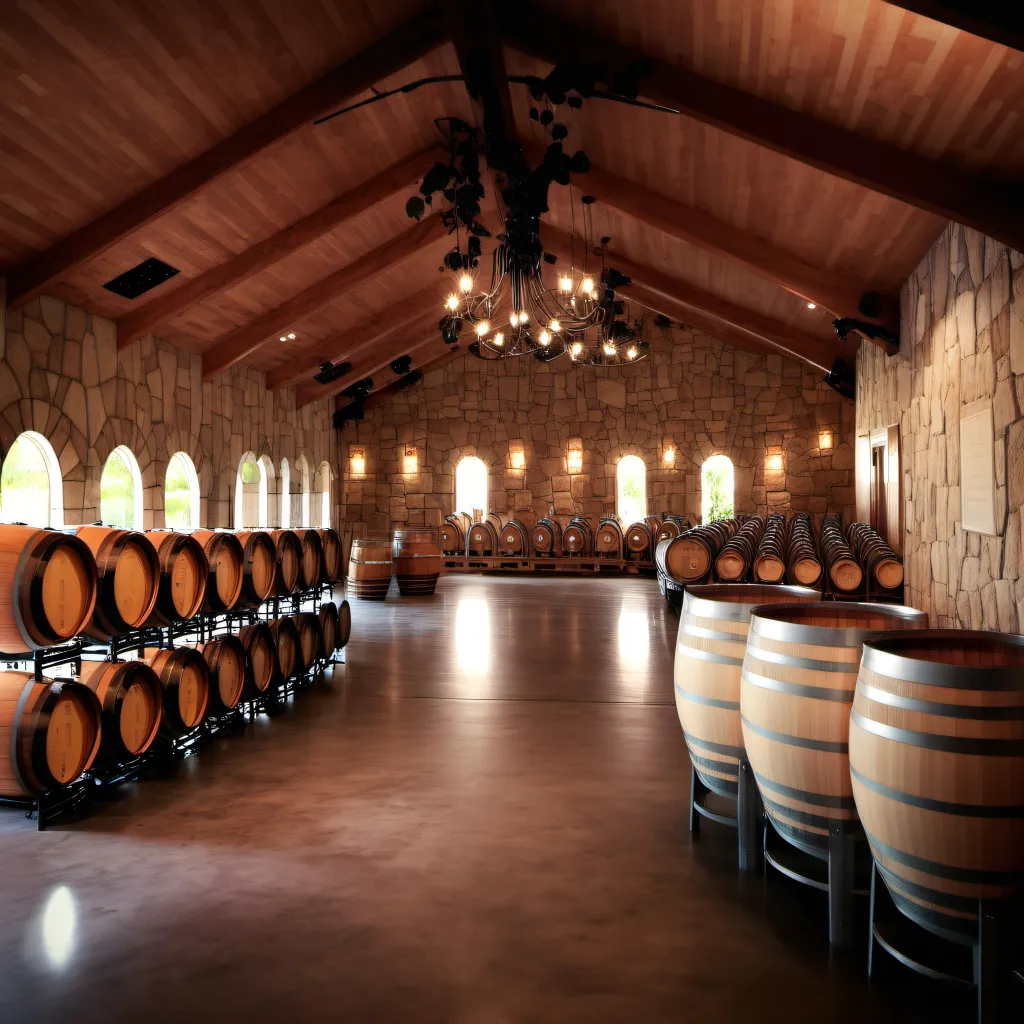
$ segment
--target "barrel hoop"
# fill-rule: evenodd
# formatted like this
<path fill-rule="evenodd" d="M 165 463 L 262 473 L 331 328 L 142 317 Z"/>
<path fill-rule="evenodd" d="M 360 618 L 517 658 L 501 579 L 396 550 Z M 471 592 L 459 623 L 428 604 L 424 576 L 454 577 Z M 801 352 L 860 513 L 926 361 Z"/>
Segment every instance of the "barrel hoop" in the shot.
<path fill-rule="evenodd" d="M 730 642 L 737 642 L 745 645 L 746 639 L 744 635 L 707 629 L 683 623 L 680 628 L 681 633 L 705 639 Z"/>
<path fill-rule="evenodd" d="M 952 753 L 986 756 L 1002 756 L 1007 757 L 1024 756 L 1024 739 L 1009 739 L 978 737 L 959 737 L 921 732 L 894 727 L 865 717 L 854 708 L 851 712 L 851 722 L 869 732 L 882 738 L 914 746 Z"/>
<path fill-rule="evenodd" d="M 930 701 L 907 697 L 866 683 L 859 683 L 858 692 L 871 701 L 885 705 L 938 716 L 971 720 L 1004 721 L 1024 720 L 1024 705 L 1003 705 L 991 706 L 952 704 Z"/>
<path fill-rule="evenodd" d="M 796 809 L 772 800 L 762 792 L 761 797 L 766 808 L 775 814 L 785 817 L 802 824 L 828 830 L 834 826 L 839 819 L 832 817 Z"/>
<path fill-rule="evenodd" d="M 675 689 L 677 694 L 681 696 L 684 700 L 706 706 L 719 708 L 729 710 L 739 710 L 739 702 L 727 701 L 708 697 L 684 690 L 676 684 Z"/>
<path fill-rule="evenodd" d="M 754 657 L 760 660 L 777 664 L 800 668 L 833 673 L 856 673 L 859 666 L 859 660 L 845 662 L 823 661 L 799 657 L 761 647 L 756 642 L 756 638 L 751 633 L 750 647 Z"/>
<path fill-rule="evenodd" d="M 697 747 L 708 751 L 738 758 L 746 758 L 746 753 L 743 747 L 736 747 L 718 743 L 693 736 L 684 729 L 684 737 L 688 745 Z"/>
<path fill-rule="evenodd" d="M 392 559 L 382 560 L 369 560 L 357 559 L 353 557 L 350 557 L 350 562 L 355 562 L 356 564 L 367 565 L 392 565 Z"/>
<path fill-rule="evenodd" d="M 736 666 L 742 666 L 743 662 L 743 658 L 737 658 L 701 650 L 684 645 L 679 645 L 676 649 L 677 654 L 681 654 L 687 657 L 722 664 Z"/>
<path fill-rule="evenodd" d="M 1019 667 L 1000 667 L 986 668 L 971 666 L 960 667 L 926 660 L 905 657 L 865 645 L 862 663 L 864 667 L 879 674 L 904 681 L 947 688 L 962 689 L 1024 691 L 1024 671 Z"/>
<path fill-rule="evenodd" d="M 416 558 L 440 558 L 440 552 L 433 552 L 431 553 L 416 554 L 400 553 L 395 553 L 393 556 L 393 560 Z M 386 563 L 369 562 L 367 563 L 359 563 L 362 564 L 388 564 Z"/>
<path fill-rule="evenodd" d="M 912 897 L 950 909 L 965 912 L 978 912 L 978 898 L 947 893 L 927 887 L 897 874 L 876 859 L 876 866 L 888 887 L 896 889 Z"/>
<path fill-rule="evenodd" d="M 742 622 L 749 622 L 751 609 L 756 606 L 757 602 L 753 600 L 747 604 L 720 601 L 694 597 L 687 591 L 684 597 L 683 612 L 691 614 L 697 617 Z"/>
<path fill-rule="evenodd" d="M 759 787 L 766 788 L 787 797 L 811 804 L 845 810 L 856 810 L 855 802 L 852 797 L 840 796 L 810 792 L 784 785 L 754 772 Z"/>
<path fill-rule="evenodd" d="M 840 702 L 848 704 L 852 702 L 854 691 L 834 688 L 817 687 L 774 679 L 757 674 L 744 669 L 741 676 L 742 680 L 747 682 L 754 686 L 792 695 L 822 700 Z"/>
<path fill-rule="evenodd" d="M 851 774 L 854 779 L 866 788 L 887 798 L 922 809 L 939 813 L 990 819 L 1015 819 L 1024 818 L 1024 805 L 975 805 L 958 802 L 949 802 L 921 796 L 892 788 L 865 776 L 851 766 Z"/>
<path fill-rule="evenodd" d="M 753 724 L 746 717 L 741 715 L 743 725 L 756 734 L 773 741 L 823 752 L 833 753 L 848 754 L 848 744 L 834 741 L 817 740 L 780 733 Z"/>
<path fill-rule="evenodd" d="M 758 635 L 777 641 L 817 646 L 861 648 L 866 638 L 880 631 L 876 629 L 840 628 L 817 626 L 776 620 L 758 616 L 758 607 L 752 612 L 752 625 L 751 636 Z M 757 616 L 755 629 L 753 616 Z"/>
<path fill-rule="evenodd" d="M 871 834 L 867 833 L 871 846 L 877 849 L 886 857 L 906 867 L 952 881 L 982 885 L 1018 885 L 1024 877 L 1024 872 L 1018 871 L 983 870 L 956 867 L 924 859 L 887 845 Z"/>
<path fill-rule="evenodd" d="M 734 763 L 718 761 L 698 755 L 691 750 L 689 754 L 691 761 L 695 764 L 710 770 L 718 771 L 733 777 L 738 778 L 738 762 Z"/>

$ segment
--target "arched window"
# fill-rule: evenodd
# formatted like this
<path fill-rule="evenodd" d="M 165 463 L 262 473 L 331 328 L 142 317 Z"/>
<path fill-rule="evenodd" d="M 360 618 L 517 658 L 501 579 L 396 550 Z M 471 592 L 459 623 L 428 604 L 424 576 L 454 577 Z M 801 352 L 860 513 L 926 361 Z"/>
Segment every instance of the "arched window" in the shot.
<path fill-rule="evenodd" d="M 331 506 L 331 488 L 332 475 L 329 463 L 323 461 L 317 471 L 316 491 L 319 519 L 318 527 L 326 528 L 331 526 L 330 510 Z"/>
<path fill-rule="evenodd" d="M 242 456 L 236 479 L 235 502 L 235 529 L 258 529 L 266 520 L 267 498 L 267 482 L 264 467 L 251 451 Z"/>
<path fill-rule="evenodd" d="M 39 527 L 63 527 L 63 492 L 60 466 L 52 447 L 45 437 L 33 431 L 25 431 L 15 440 L 4 459 L 0 479 L 0 517 L 7 522 L 20 522 Z"/>
<path fill-rule="evenodd" d="M 626 455 L 619 460 L 616 473 L 617 485 L 616 491 L 617 497 L 616 509 L 619 519 L 627 526 L 642 520 L 647 516 L 646 493 L 646 467 L 643 459 L 635 455 Z"/>
<path fill-rule="evenodd" d="M 464 512 L 475 518 L 478 511 L 483 517 L 487 512 L 488 471 L 485 463 L 477 457 L 468 456 L 459 461 L 456 470 L 456 493 L 455 512 Z"/>
<path fill-rule="evenodd" d="M 200 504 L 199 481 L 193 462 L 185 452 L 179 451 L 172 456 L 168 465 L 165 481 L 165 525 L 172 529 L 199 527 Z"/>
<path fill-rule="evenodd" d="M 702 521 L 705 523 L 732 518 L 734 509 L 734 474 L 732 461 L 726 455 L 715 455 L 708 458 L 703 464 L 701 477 L 702 485 Z"/>
<path fill-rule="evenodd" d="M 290 468 L 287 458 L 282 458 L 280 474 L 280 527 L 285 530 L 290 527 L 291 500 L 290 487 Z"/>
<path fill-rule="evenodd" d="M 262 487 L 259 500 L 259 524 L 261 529 L 268 529 L 271 525 L 271 495 L 277 496 L 274 483 L 275 477 L 273 464 L 269 456 L 263 455 L 258 458 L 258 463 L 262 476 Z"/>
<path fill-rule="evenodd" d="M 294 526 L 306 528 L 310 527 L 310 499 L 311 483 L 308 463 L 304 455 L 300 454 L 296 462 L 296 466 L 298 490 L 293 499 L 291 520 Z"/>
<path fill-rule="evenodd" d="M 142 530 L 143 489 L 141 474 L 136 458 L 129 448 L 123 445 L 115 448 L 107 458 L 100 478 L 100 518 L 106 525 L 135 530 Z"/>

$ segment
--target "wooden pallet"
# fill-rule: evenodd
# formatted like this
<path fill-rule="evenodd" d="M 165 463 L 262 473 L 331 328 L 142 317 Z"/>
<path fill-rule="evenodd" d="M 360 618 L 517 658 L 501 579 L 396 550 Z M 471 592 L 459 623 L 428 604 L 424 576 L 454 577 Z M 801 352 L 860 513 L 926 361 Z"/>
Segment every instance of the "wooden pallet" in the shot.
<path fill-rule="evenodd" d="M 472 556 L 444 555 L 445 570 L 452 573 L 469 572 L 512 572 L 533 573 L 538 575 L 557 574 L 597 575 L 603 573 L 654 574 L 654 565 L 648 561 L 624 560 L 587 557 L 556 557 Z"/>

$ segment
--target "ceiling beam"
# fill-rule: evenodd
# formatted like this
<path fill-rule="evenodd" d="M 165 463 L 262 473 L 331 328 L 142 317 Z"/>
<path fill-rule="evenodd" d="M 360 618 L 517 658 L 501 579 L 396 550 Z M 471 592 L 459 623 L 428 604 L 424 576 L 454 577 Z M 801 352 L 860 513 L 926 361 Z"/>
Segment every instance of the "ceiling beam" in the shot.
<path fill-rule="evenodd" d="M 308 124 L 328 108 L 361 93 L 376 82 L 396 72 L 430 52 L 445 40 L 445 26 L 436 7 L 431 6 L 417 17 L 292 96 L 197 157 L 147 187 L 14 270 L 8 277 L 8 304 L 16 307 L 39 295 L 44 290 L 114 244 L 171 209 L 220 176 Z"/>
<path fill-rule="evenodd" d="M 685 115 L 839 177 L 951 220 L 970 226 L 1024 252 L 1024 197 L 1018 185 L 977 177 L 949 165 L 853 131 L 657 59 L 650 60 L 650 71 L 641 80 L 642 95 Z M 501 26 L 507 44 L 551 65 L 571 57 L 574 62 L 610 69 L 622 68 L 644 56 L 538 5 L 532 0 L 521 0 L 507 10 Z"/>
<path fill-rule="evenodd" d="M 203 376 L 207 379 L 243 360 L 268 340 L 286 330 L 293 330 L 299 322 L 367 281 L 387 271 L 431 244 L 445 237 L 447 232 L 438 214 L 434 214 L 357 260 L 340 268 L 273 309 L 224 336 L 203 353 Z"/>
<path fill-rule="evenodd" d="M 890 4 L 1019 51 L 1024 51 L 1024 9 L 1019 2 L 981 3 L 976 0 L 886 0 Z"/>
<path fill-rule="evenodd" d="M 605 250 L 605 262 L 629 277 L 649 294 L 658 295 L 683 305 L 729 329 L 732 338 L 742 337 L 794 359 L 800 360 L 824 372 L 829 371 L 835 358 L 842 354 L 841 346 L 821 340 L 783 322 L 740 306 L 654 268 L 642 265 L 622 255 Z M 541 239 L 546 250 L 564 261 L 571 260 L 575 251 L 571 235 L 542 224 Z M 576 256 L 581 252 L 582 241 L 577 241 L 575 247 Z M 623 290 L 629 295 L 631 286 L 624 286 Z"/>
<path fill-rule="evenodd" d="M 376 204 L 406 189 L 424 174 L 435 158 L 436 149 L 427 149 L 404 160 L 253 246 L 157 297 L 140 308 L 129 312 L 118 321 L 117 328 L 119 349 L 148 334 L 180 313 L 256 274 L 340 226 Z"/>
<path fill-rule="evenodd" d="M 453 360 L 465 355 L 465 351 L 457 347 L 431 357 L 421 365 L 416 367 L 422 375 L 442 367 Z M 363 405 L 365 411 L 383 403 L 386 399 L 399 390 L 399 384 L 403 378 L 397 377 L 378 388 L 375 388 Z"/>

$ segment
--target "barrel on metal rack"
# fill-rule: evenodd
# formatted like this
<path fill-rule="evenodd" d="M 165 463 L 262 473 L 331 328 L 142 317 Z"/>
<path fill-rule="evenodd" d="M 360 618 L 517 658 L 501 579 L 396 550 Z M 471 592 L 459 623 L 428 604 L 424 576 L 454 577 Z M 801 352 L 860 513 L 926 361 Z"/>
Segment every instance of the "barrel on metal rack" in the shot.
<path fill-rule="evenodd" d="M 298 651 L 300 671 L 304 672 L 313 668 L 318 658 L 324 656 L 323 645 L 323 636 L 319 616 L 315 613 L 309 612 L 297 613 L 293 618 L 297 630 L 299 641 Z"/>
<path fill-rule="evenodd" d="M 328 527 L 319 530 L 323 553 L 323 572 L 324 582 L 340 582 L 344 575 L 343 544 L 340 534 L 332 528 Z"/>
<path fill-rule="evenodd" d="M 893 549 L 867 524 L 858 522 L 851 524 L 847 531 L 847 538 L 851 548 L 862 568 L 878 587 L 888 590 L 897 588 L 903 583 L 904 571 L 902 561 Z"/>
<path fill-rule="evenodd" d="M 786 515 L 779 513 L 769 514 L 753 563 L 752 572 L 755 583 L 780 584 L 785 574 L 786 530 Z"/>
<path fill-rule="evenodd" d="M 511 556 L 524 557 L 528 555 L 530 542 L 530 530 L 526 523 L 517 518 L 510 518 L 499 533 L 499 554 Z"/>
<path fill-rule="evenodd" d="M 707 788 L 722 795 L 736 797 L 740 759 L 744 757 L 740 710 L 740 678 L 752 610 L 761 605 L 820 601 L 821 593 L 808 588 L 746 584 L 716 584 L 687 587 L 684 595 L 675 652 L 674 685 L 677 711 L 696 773 Z"/>
<path fill-rule="evenodd" d="M 651 554 L 654 549 L 654 540 L 655 534 L 646 521 L 639 521 L 631 524 L 625 531 L 624 537 L 626 552 L 629 557 L 636 558 L 651 558 Z"/>
<path fill-rule="evenodd" d="M 394 530 L 392 553 L 394 573 L 401 596 L 430 596 L 434 594 L 442 566 L 442 557 L 433 530 L 406 527 Z"/>
<path fill-rule="evenodd" d="M 756 609 L 751 619 L 741 678 L 740 707 L 745 748 L 764 802 L 766 813 L 781 836 L 796 846 L 818 857 L 827 855 L 830 828 L 856 834 L 857 820 L 851 788 L 848 749 L 850 713 L 862 650 L 866 637 L 883 631 L 917 629 L 927 626 L 927 614 L 907 607 L 877 604 L 823 602 Z"/>
<path fill-rule="evenodd" d="M 229 611 L 239 602 L 242 594 L 245 555 L 241 542 L 235 534 L 227 531 L 196 529 L 190 535 L 200 543 L 207 557 L 209 572 L 203 605 L 203 610 L 210 613 L 219 614 Z"/>
<path fill-rule="evenodd" d="M 535 525 L 532 532 L 532 543 L 534 551 L 538 556 L 554 556 L 559 554 L 561 550 L 561 544 L 562 530 L 561 525 L 555 517 L 542 517 Z"/>
<path fill-rule="evenodd" d="M 387 539 L 355 538 L 352 542 L 348 569 L 347 592 L 357 597 L 384 600 L 390 586 L 393 569 L 391 546 Z"/>
<path fill-rule="evenodd" d="M 205 658 L 209 671 L 209 692 L 208 713 L 221 714 L 234 710 L 242 699 L 248 672 L 248 657 L 245 647 L 237 636 L 226 634 L 197 646 L 196 650 Z"/>
<path fill-rule="evenodd" d="M 300 660 L 300 638 L 298 629 L 294 620 L 291 616 L 284 616 L 270 622 L 269 625 L 275 641 L 277 658 L 277 663 L 283 678 L 288 679 L 298 674 L 304 670 Z"/>
<path fill-rule="evenodd" d="M 724 582 L 738 582 L 746 578 L 754 562 L 764 530 L 764 519 L 756 514 L 745 519 L 736 533 L 726 541 L 715 558 L 715 568 L 718 578 Z"/>
<path fill-rule="evenodd" d="M 697 527 L 672 539 L 660 542 L 655 550 L 655 562 L 658 573 L 663 574 L 680 586 L 688 586 L 699 582 L 708 576 L 715 558 L 721 548 L 735 532 L 736 522 L 731 520 Z"/>
<path fill-rule="evenodd" d="M 479 557 L 496 555 L 498 548 L 498 534 L 495 523 L 486 518 L 473 524 L 467 533 L 467 555 Z"/>
<path fill-rule="evenodd" d="M 1024 895 L 1024 637 L 999 633 L 943 630 L 914 632 L 872 638 L 865 643 L 852 711 L 849 745 L 854 800 L 877 865 L 897 906 L 904 914 L 940 936 L 977 938 L 979 899 L 1008 900 Z"/>
<path fill-rule="evenodd" d="M 192 536 L 172 531 L 149 531 L 145 534 L 157 550 L 160 567 L 160 580 L 157 599 L 150 615 L 146 621 L 146 626 L 166 626 L 193 618 L 201 609 L 204 601 L 209 571 L 206 555 L 201 544 Z"/>
<path fill-rule="evenodd" d="M 322 639 L 323 657 L 329 659 L 338 648 L 339 618 L 338 607 L 332 602 L 328 602 L 321 605 L 319 612 L 319 616 Z"/>
<path fill-rule="evenodd" d="M 299 537 L 302 549 L 298 589 L 303 590 L 311 589 L 327 581 L 324 574 L 324 558 L 322 541 L 318 530 L 314 529 L 303 528 L 292 531 Z"/>
<path fill-rule="evenodd" d="M 140 661 L 113 662 L 107 661 L 82 661 L 80 681 L 95 693 L 102 710 L 102 732 L 100 756 L 111 765 L 142 755 L 151 746 L 159 731 L 162 718 L 163 693 L 158 676 L 150 666 Z"/>
<path fill-rule="evenodd" d="M 848 593 L 856 590 L 863 580 L 863 572 L 842 531 L 841 524 L 836 518 L 826 517 L 821 525 L 820 550 L 833 588 L 837 591 Z"/>
<path fill-rule="evenodd" d="M 671 539 L 691 528 L 690 521 L 681 517 L 672 515 L 664 518 L 655 536 L 654 541 L 655 546 L 663 540 Z"/>
<path fill-rule="evenodd" d="M 786 572 L 788 582 L 795 585 L 812 586 L 819 584 L 823 571 L 822 564 L 814 537 L 813 525 L 810 515 L 806 513 L 798 513 L 791 518 L 788 523 L 786 553 Z"/>
<path fill-rule="evenodd" d="M 348 644 L 351 634 L 351 611 L 350 606 L 347 600 L 342 600 L 338 608 L 338 630 L 336 638 L 336 650 L 342 650 Z"/>
<path fill-rule="evenodd" d="M 0 525 L 0 650 L 10 653 L 39 649 L 66 642 L 84 630 L 92 617 L 97 597 L 97 569 L 93 555 L 83 540 L 61 532 L 18 525 Z"/>
<path fill-rule="evenodd" d="M 157 599 L 160 577 L 160 565 L 156 549 L 143 533 L 98 525 L 87 525 L 73 528 L 76 536 L 89 547 L 97 565 L 97 598 L 92 618 L 84 632 L 92 638 L 103 641 L 141 627 L 151 613 Z"/>
<path fill-rule="evenodd" d="M 270 534 L 264 531 L 241 531 L 235 535 L 242 545 L 244 554 L 242 590 L 238 604 L 245 607 L 254 607 L 263 603 L 273 591 L 277 557 L 277 546 Z"/>
<path fill-rule="evenodd" d="M 562 535 L 562 554 L 566 556 L 573 556 L 590 557 L 593 552 L 593 530 L 588 519 L 580 516 L 573 516 Z"/>
<path fill-rule="evenodd" d="M 204 719 L 210 702 L 211 672 L 205 657 L 193 647 L 184 646 L 171 649 L 145 648 L 142 658 L 155 673 L 161 685 L 163 710 L 160 733 L 174 741 L 197 727 Z"/>
<path fill-rule="evenodd" d="M 62 788 L 75 780 L 91 767 L 100 748 L 102 727 L 100 705 L 94 693 L 81 683 L 46 678 L 37 682 L 32 674 L 20 672 L 0 672 L 0 795 L 8 797 L 38 797 L 44 793 Z"/>
<path fill-rule="evenodd" d="M 290 596 L 299 589 L 302 581 L 303 545 L 297 534 L 289 528 L 269 531 L 276 546 L 276 560 L 273 593 L 280 597 Z"/>
<path fill-rule="evenodd" d="M 246 651 L 247 659 L 247 676 L 244 697 L 248 699 L 260 698 L 268 694 L 274 686 L 279 670 L 276 653 L 276 643 L 270 627 L 264 622 L 255 622 L 240 629 L 237 636 Z"/>
<path fill-rule="evenodd" d="M 622 559 L 624 539 L 622 526 L 617 516 L 613 515 L 603 515 L 600 520 L 594 535 L 594 551 L 596 556 L 617 560 Z"/>
<path fill-rule="evenodd" d="M 472 525 L 471 518 L 464 512 L 446 516 L 439 529 L 440 541 L 443 553 L 448 554 L 465 554 L 466 534 Z"/>

